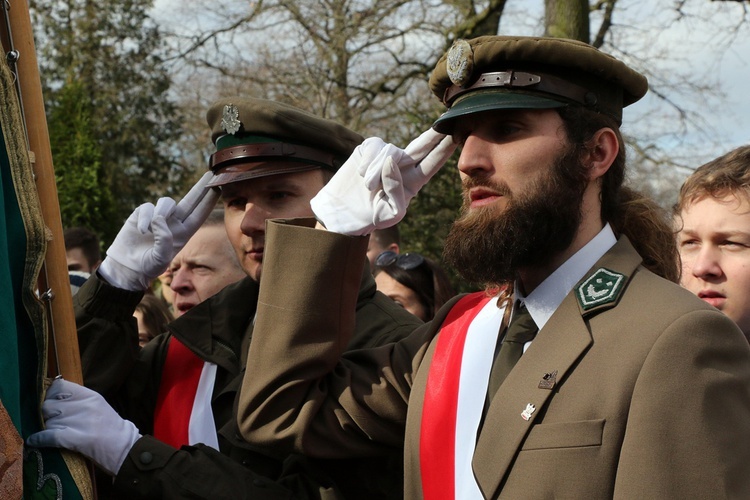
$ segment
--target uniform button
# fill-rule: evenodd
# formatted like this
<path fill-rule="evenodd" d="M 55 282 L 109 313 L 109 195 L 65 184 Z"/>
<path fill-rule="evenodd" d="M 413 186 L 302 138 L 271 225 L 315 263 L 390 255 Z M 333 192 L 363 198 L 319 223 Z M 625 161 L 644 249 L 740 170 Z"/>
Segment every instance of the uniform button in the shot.
<path fill-rule="evenodd" d="M 151 452 L 145 451 L 140 454 L 139 458 L 142 464 L 147 465 L 153 462 L 153 456 Z"/>

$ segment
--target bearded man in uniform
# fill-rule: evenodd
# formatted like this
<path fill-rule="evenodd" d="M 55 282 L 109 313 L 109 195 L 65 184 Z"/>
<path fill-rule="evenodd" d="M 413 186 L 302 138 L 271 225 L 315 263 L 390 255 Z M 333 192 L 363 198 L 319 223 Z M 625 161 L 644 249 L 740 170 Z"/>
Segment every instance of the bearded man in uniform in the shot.
<path fill-rule="evenodd" d="M 267 247 L 273 250 L 264 264 L 257 321 L 249 356 L 261 361 L 248 365 L 240 397 L 239 426 L 247 442 L 338 458 L 358 456 L 385 446 L 404 445 L 406 498 L 750 498 L 750 345 L 733 322 L 662 275 L 675 278 L 674 242 L 670 224 L 646 199 L 624 188 L 625 152 L 619 128 L 624 107 L 639 100 L 648 90 L 647 79 L 624 63 L 582 42 L 549 38 L 500 36 L 458 41 L 433 70 L 430 87 L 448 109 L 423 136 L 403 150 L 373 137 L 365 141 L 311 204 L 320 224 L 315 231 L 291 221 L 269 223 Z M 353 327 L 358 267 L 351 264 L 367 249 L 367 233 L 400 221 L 410 200 L 438 169 L 424 144 L 439 145 L 451 140 L 461 148 L 458 166 L 464 189 L 464 212 L 446 241 L 445 256 L 466 279 L 488 284 L 486 291 L 460 296 L 446 304 L 431 321 L 403 340 L 381 348 L 342 353 Z M 296 262 L 290 246 L 304 240 L 314 264 Z M 316 277 L 298 281 L 294 288 L 276 287 L 288 275 Z"/>

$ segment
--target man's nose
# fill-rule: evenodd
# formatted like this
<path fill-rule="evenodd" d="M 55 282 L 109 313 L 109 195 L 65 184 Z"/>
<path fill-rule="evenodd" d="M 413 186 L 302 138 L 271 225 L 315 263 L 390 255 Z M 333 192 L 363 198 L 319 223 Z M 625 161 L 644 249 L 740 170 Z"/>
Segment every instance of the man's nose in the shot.
<path fill-rule="evenodd" d="M 252 203 L 248 203 L 245 208 L 245 212 L 241 224 L 241 229 L 242 233 L 248 236 L 252 236 L 265 231 L 265 221 L 269 216 L 268 212 L 257 205 Z"/>
<path fill-rule="evenodd" d="M 482 139 L 474 135 L 469 135 L 464 142 L 461 151 L 458 162 L 458 169 L 463 174 L 471 177 L 479 175 L 486 175 L 492 167 L 487 147 Z"/>
<path fill-rule="evenodd" d="M 184 291 L 192 289 L 192 284 L 187 270 L 181 268 L 173 272 L 172 283 L 171 281 L 170 287 L 173 291 L 178 292 Z"/>
<path fill-rule="evenodd" d="M 723 273 L 720 263 L 721 254 L 719 249 L 713 246 L 705 245 L 696 254 L 692 262 L 692 267 L 691 271 L 694 276 L 705 280 L 721 276 Z"/>

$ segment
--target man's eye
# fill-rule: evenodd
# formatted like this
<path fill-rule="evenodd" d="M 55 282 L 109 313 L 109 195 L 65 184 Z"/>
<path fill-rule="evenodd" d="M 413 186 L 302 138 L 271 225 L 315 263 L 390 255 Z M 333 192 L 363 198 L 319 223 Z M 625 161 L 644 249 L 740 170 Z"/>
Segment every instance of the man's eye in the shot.
<path fill-rule="evenodd" d="M 501 124 L 494 129 L 494 132 L 497 137 L 506 137 L 511 135 L 519 131 L 519 127 L 515 126 L 511 124 Z"/>
<path fill-rule="evenodd" d="M 246 204 L 244 199 L 240 198 L 228 198 L 230 199 L 225 199 L 223 200 L 225 207 L 242 207 Z"/>
<path fill-rule="evenodd" d="M 740 242 L 736 241 L 727 240 L 722 243 L 723 246 L 734 248 L 742 248 L 746 247 L 746 245 Z"/>
<path fill-rule="evenodd" d="M 273 192 L 269 194 L 269 198 L 272 200 L 278 200 L 286 198 L 292 195 L 288 192 Z"/>

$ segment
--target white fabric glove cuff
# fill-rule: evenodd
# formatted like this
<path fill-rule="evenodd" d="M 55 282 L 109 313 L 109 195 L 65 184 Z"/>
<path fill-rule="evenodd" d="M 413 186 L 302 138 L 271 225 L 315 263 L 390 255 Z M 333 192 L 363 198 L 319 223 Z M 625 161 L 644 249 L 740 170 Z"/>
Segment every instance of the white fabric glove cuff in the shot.
<path fill-rule="evenodd" d="M 97 270 L 97 271 L 106 282 L 118 288 L 133 291 L 142 291 L 148 288 L 150 284 L 145 276 L 139 276 L 131 270 L 111 258 L 106 257 Z"/>

